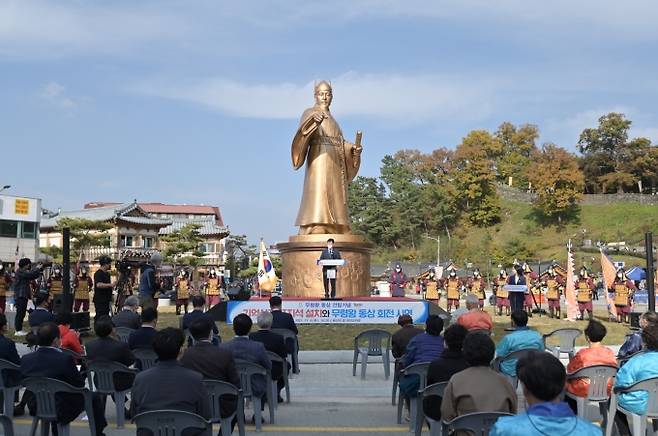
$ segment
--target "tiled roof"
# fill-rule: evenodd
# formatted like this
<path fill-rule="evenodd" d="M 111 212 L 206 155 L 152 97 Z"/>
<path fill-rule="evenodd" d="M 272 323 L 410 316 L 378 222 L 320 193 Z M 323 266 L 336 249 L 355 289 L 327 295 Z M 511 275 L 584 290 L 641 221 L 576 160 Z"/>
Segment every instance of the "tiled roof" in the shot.
<path fill-rule="evenodd" d="M 178 230 L 180 230 L 188 224 L 196 224 L 201 227 L 197 230 L 201 236 L 222 235 L 228 235 L 229 233 L 228 229 L 224 226 L 217 225 L 215 221 L 210 219 L 201 220 L 197 219 L 192 219 L 188 220 L 175 220 L 168 226 L 160 229 L 159 235 L 166 235 Z"/>
<path fill-rule="evenodd" d="M 188 205 L 156 203 L 137 203 L 146 213 L 161 214 L 176 214 L 199 215 L 214 215 L 218 225 L 223 226 L 224 224 L 219 208 L 215 206 L 205 205 Z M 116 206 L 116 203 L 95 202 L 85 204 L 85 209 L 112 206 Z"/>
<path fill-rule="evenodd" d="M 92 208 L 73 211 L 63 211 L 54 217 L 44 218 L 41 221 L 40 229 L 50 229 L 56 227 L 58 221 L 63 218 L 74 218 L 85 219 L 93 221 L 109 221 L 119 217 L 122 220 L 139 224 L 165 226 L 172 222 L 170 221 L 151 217 L 145 212 L 135 203 L 126 203 L 123 204 Z M 124 215 L 138 208 L 145 216 L 140 217 Z"/>

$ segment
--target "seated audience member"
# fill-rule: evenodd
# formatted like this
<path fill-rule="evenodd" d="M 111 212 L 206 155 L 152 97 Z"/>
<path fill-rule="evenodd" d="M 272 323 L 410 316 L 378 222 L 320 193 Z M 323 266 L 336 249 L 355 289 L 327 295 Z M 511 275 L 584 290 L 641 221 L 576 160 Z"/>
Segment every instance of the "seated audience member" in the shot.
<path fill-rule="evenodd" d="M 493 322 L 489 314 L 479 308 L 479 297 L 473 294 L 469 294 L 466 298 L 466 307 L 469 311 L 458 317 L 457 323 L 463 326 L 469 331 L 476 330 L 485 330 L 491 333 L 493 329 Z"/>
<path fill-rule="evenodd" d="M 235 336 L 232 340 L 220 344 L 220 348 L 231 351 L 235 359 L 239 359 L 255 363 L 271 371 L 271 362 L 267 355 L 265 347 L 262 343 L 250 340 L 249 333 L 253 324 L 251 318 L 245 314 L 238 314 L 233 321 L 233 328 Z M 262 375 L 253 375 L 251 379 L 252 393 L 257 397 L 263 398 L 268 387 L 268 383 Z"/>
<path fill-rule="evenodd" d="M 288 365 L 286 361 L 287 354 L 287 349 L 282 336 L 270 331 L 273 318 L 271 312 L 261 312 L 257 318 L 258 331 L 249 334 L 249 338 L 254 341 L 260 342 L 264 345 L 266 350 L 274 353 L 283 359 L 285 364 Z M 272 379 L 277 381 L 278 393 L 278 401 L 283 402 L 280 392 L 285 386 L 283 375 L 284 370 L 282 364 L 278 362 L 272 362 L 272 369 L 271 373 Z"/>
<path fill-rule="evenodd" d="M 140 328 L 141 324 L 140 316 L 137 312 L 139 305 L 139 300 L 137 296 L 130 295 L 125 300 L 122 310 L 120 311 L 112 317 L 112 321 L 115 327 L 120 327 L 134 329 Z"/>
<path fill-rule="evenodd" d="M 658 324 L 649 324 L 641 331 L 645 352 L 630 358 L 618 371 L 615 380 L 614 387 L 628 387 L 638 382 L 652 378 L 658 377 Z M 618 401 L 619 406 L 630 412 L 641 415 L 646 412 L 648 397 L 648 393 L 644 391 L 638 392 L 620 394 Z M 622 435 L 630 434 L 625 415 L 621 413 L 617 413 L 615 420 Z"/>
<path fill-rule="evenodd" d="M 429 367 L 427 377 L 427 386 L 437 383 L 449 381 L 453 375 L 469 367 L 463 356 L 462 349 L 464 340 L 468 333 L 465 327 L 459 324 L 455 324 L 448 327 L 444 333 L 444 341 L 445 347 L 439 358 L 433 361 Z M 440 410 L 442 397 L 436 396 L 431 396 L 424 399 L 423 407 L 427 416 L 437 421 L 441 420 Z"/>
<path fill-rule="evenodd" d="M 39 346 L 37 350 L 22 357 L 21 364 L 21 374 L 24 378 L 31 377 L 46 377 L 56 379 L 77 387 L 85 387 L 85 378 L 78 370 L 72 357 L 60 350 L 59 328 L 55 323 L 47 322 L 39 326 L 37 336 Z M 73 421 L 84 409 L 84 398 L 81 394 L 61 393 L 55 397 L 58 422 L 62 424 L 67 424 Z M 107 424 L 104 413 L 103 405 L 100 396 L 93 394 L 93 411 L 97 435 L 101 435 Z M 33 415 L 36 407 L 36 399 L 33 394 L 26 393 L 28 407 Z M 56 434 L 56 423 L 53 423 L 53 433 Z"/>
<path fill-rule="evenodd" d="M 626 358 L 642 350 L 642 345 L 643 343 L 640 330 L 630 335 L 620 348 L 618 354 L 618 358 Z M 654 311 L 647 311 L 642 314 L 639 321 L 640 328 L 643 329 L 650 324 L 658 324 L 658 314 Z"/>
<path fill-rule="evenodd" d="M 140 328 L 130 334 L 129 337 L 128 343 L 131 350 L 140 349 L 150 349 L 152 348 L 151 344 L 156 334 L 157 316 L 158 316 L 156 308 L 151 307 L 147 307 L 142 310 L 141 317 L 142 324 L 141 324 Z"/>
<path fill-rule="evenodd" d="M 113 339 L 114 327 L 113 322 L 107 315 L 103 315 L 96 320 L 93 327 L 97 337 L 86 344 L 87 357 L 89 361 L 93 361 L 102 360 L 106 361 L 117 362 L 126 366 L 130 366 L 135 363 L 135 359 L 127 343 Z M 130 388 L 134 379 L 134 373 L 115 373 L 113 378 L 115 389 L 121 391 Z"/>
<path fill-rule="evenodd" d="M 495 344 L 488 334 L 481 332 L 472 332 L 467 335 L 463 344 L 463 354 L 468 367 L 452 376 L 446 387 L 441 404 L 441 417 L 445 422 L 465 414 L 479 412 L 499 412 L 516 413 L 517 403 L 517 398 L 515 390 L 505 376 L 493 370 L 490 366 L 495 354 Z"/>
<path fill-rule="evenodd" d="M 7 330 L 7 321 L 5 313 L 0 313 L 0 359 L 8 361 L 17 365 L 20 365 L 21 360 L 18 354 L 15 342 L 6 336 Z M 4 370 L 1 375 L 5 386 L 20 386 L 21 377 L 19 371 Z M 23 413 L 19 413 L 20 416 Z"/>
<path fill-rule="evenodd" d="M 209 319 L 212 323 L 212 330 L 215 335 L 219 335 L 219 331 L 211 315 L 205 312 L 204 311 L 205 302 L 204 297 L 198 296 L 192 296 L 192 302 L 193 310 L 190 312 L 185 314 L 182 319 L 182 327 L 184 331 L 189 329 L 191 324 L 196 320 L 202 318 Z M 213 338 L 213 343 L 217 346 L 219 342 Z M 191 341 L 187 344 L 191 346 Z"/>
<path fill-rule="evenodd" d="M 579 418 L 575 415 L 568 405 L 559 400 L 564 387 L 566 375 L 563 364 L 555 357 L 549 353 L 537 351 L 531 356 L 519 359 L 517 369 L 518 377 L 521 383 L 528 408 L 525 413 L 513 416 L 499 418 L 490 431 L 489 436 L 565 435 L 574 436 L 593 436 L 602 434 L 600 427 Z"/>
<path fill-rule="evenodd" d="M 205 317 L 199 317 L 190 324 L 189 329 L 190 333 L 195 340 L 195 345 L 187 349 L 180 360 L 182 366 L 191 370 L 197 371 L 202 374 L 204 378 L 226 382 L 230 383 L 239 388 L 240 384 L 239 376 L 236 370 L 233 354 L 228 350 L 216 346 L 211 343 L 212 335 L 212 330 L 215 323 L 211 320 Z M 225 395 L 220 398 L 220 412 L 222 417 L 226 417 L 235 412 L 237 405 L 237 397 Z"/>
<path fill-rule="evenodd" d="M 422 363 L 431 362 L 439 357 L 443 351 L 444 346 L 444 342 L 443 338 L 440 334 L 443 328 L 443 321 L 438 315 L 429 315 L 426 322 L 425 332 L 414 337 L 409 342 L 403 363 L 405 368 L 417 363 Z M 405 396 L 412 397 L 416 397 L 420 382 L 419 376 L 415 375 L 406 375 L 400 379 L 400 390 Z"/>
<path fill-rule="evenodd" d="M 35 299 L 35 309 L 29 314 L 28 319 L 28 323 L 30 327 L 37 327 L 44 323 L 49 322 L 55 322 L 55 317 L 49 310 L 51 302 L 50 294 L 42 293 L 38 293 Z"/>
<path fill-rule="evenodd" d="M 139 413 L 156 410 L 174 410 L 194 413 L 207 419 L 211 418 L 211 411 L 208 394 L 203 383 L 203 374 L 184 367 L 179 364 L 177 359 L 181 356 L 184 342 L 184 336 L 181 330 L 170 327 L 157 331 L 152 342 L 152 347 L 158 357 L 158 361 L 154 367 L 140 372 L 136 375 L 132 390 L 132 408 L 133 416 Z M 137 428 L 137 435 L 147 435 L 151 432 Z"/>
<path fill-rule="evenodd" d="M 269 299 L 270 310 L 273 316 L 272 329 L 285 329 L 290 330 L 297 335 L 299 334 L 298 329 L 292 315 L 282 311 L 282 299 L 278 296 L 274 296 Z M 293 353 L 295 346 L 295 344 L 292 339 L 287 339 L 286 344 L 289 354 Z"/>
<path fill-rule="evenodd" d="M 508 334 L 501 340 L 496 348 L 496 356 L 503 357 L 513 352 L 525 349 L 529 349 L 544 350 L 544 346 L 542 337 L 538 332 L 531 330 L 527 327 L 528 317 L 525 311 L 517 310 L 511 314 L 512 322 L 515 328 L 514 331 Z M 511 377 L 516 376 L 516 358 L 505 362 L 501 366 L 501 372 Z"/>
<path fill-rule="evenodd" d="M 72 316 L 70 312 L 60 312 L 55 317 L 57 325 L 58 323 L 60 334 L 60 347 L 66 349 L 70 350 L 78 354 L 83 355 L 84 351 L 81 344 L 79 334 L 77 331 L 70 329 L 70 325 L 72 321 Z"/>
<path fill-rule="evenodd" d="M 574 357 L 568 364 L 567 369 L 567 373 L 571 374 L 585 367 L 597 365 L 606 365 L 617 366 L 616 358 L 614 352 L 609 348 L 602 345 L 602 341 L 605 337 L 607 332 L 605 326 L 597 320 L 590 320 L 584 332 L 589 346 L 578 351 Z M 581 397 L 587 397 L 589 388 L 589 378 L 579 378 L 567 382 L 567 391 L 572 394 Z M 577 413 L 577 405 L 576 401 L 566 396 L 565 399 L 574 412 Z M 610 388 L 613 382 L 610 381 Z"/>
<path fill-rule="evenodd" d="M 423 330 L 414 326 L 412 317 L 409 315 L 400 315 L 397 323 L 401 328 L 392 335 L 392 354 L 395 359 L 400 358 L 405 354 L 408 344 L 412 338 L 419 334 L 423 333 Z"/>

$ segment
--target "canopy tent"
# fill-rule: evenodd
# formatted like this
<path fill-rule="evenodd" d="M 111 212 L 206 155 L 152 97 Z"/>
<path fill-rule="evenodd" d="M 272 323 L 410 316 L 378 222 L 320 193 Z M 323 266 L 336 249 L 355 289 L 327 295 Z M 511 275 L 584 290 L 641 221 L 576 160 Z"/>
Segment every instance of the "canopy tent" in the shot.
<path fill-rule="evenodd" d="M 634 281 L 640 281 L 645 279 L 646 275 L 645 270 L 639 267 L 633 267 L 627 271 L 626 274 L 627 278 Z"/>

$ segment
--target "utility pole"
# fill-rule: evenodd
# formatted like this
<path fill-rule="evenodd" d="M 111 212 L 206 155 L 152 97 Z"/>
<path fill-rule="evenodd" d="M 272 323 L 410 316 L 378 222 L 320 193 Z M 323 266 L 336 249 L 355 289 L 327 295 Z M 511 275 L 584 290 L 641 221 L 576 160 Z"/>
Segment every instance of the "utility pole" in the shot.
<path fill-rule="evenodd" d="M 439 268 L 440 266 L 440 235 L 436 235 L 438 236 L 435 238 L 427 235 L 423 235 L 424 238 L 429 239 L 436 241 L 437 241 L 437 262 L 436 267 Z"/>

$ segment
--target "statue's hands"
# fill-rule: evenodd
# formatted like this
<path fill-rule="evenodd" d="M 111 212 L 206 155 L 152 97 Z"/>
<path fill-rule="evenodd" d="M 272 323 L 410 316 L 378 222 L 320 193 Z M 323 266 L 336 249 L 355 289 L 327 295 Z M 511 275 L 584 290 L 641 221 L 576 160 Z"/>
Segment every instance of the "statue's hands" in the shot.
<path fill-rule="evenodd" d="M 325 117 L 325 114 L 321 112 L 316 112 L 313 114 L 313 118 L 316 122 L 321 123 Z"/>
<path fill-rule="evenodd" d="M 360 156 L 362 152 L 363 148 L 361 145 L 353 145 L 352 149 L 352 153 L 356 156 Z"/>

